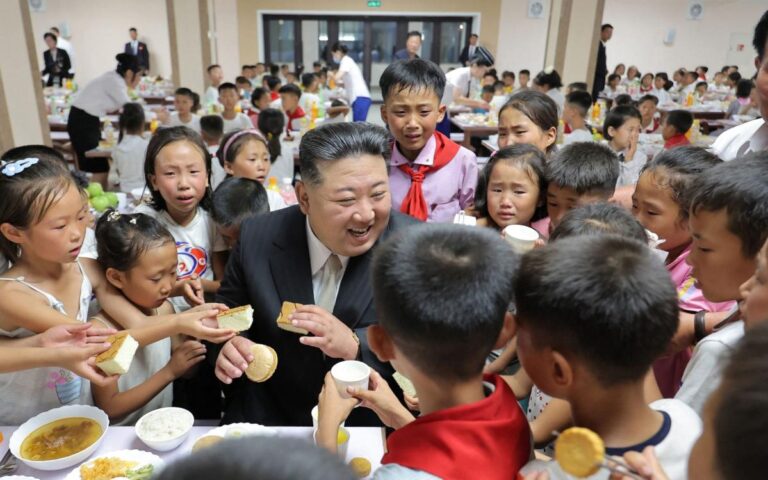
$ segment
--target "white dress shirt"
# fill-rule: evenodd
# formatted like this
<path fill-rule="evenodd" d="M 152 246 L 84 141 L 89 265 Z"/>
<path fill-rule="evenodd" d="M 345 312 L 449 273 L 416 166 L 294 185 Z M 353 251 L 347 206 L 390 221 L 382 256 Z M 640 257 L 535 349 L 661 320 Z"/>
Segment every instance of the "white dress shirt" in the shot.
<path fill-rule="evenodd" d="M 320 294 L 322 278 L 323 274 L 322 270 L 328 258 L 332 253 L 317 237 L 312 230 L 308 217 L 306 218 L 306 231 L 312 278 L 313 294 L 315 302 Z M 341 263 L 342 267 L 336 289 L 336 294 L 334 297 L 334 304 L 335 299 L 338 294 L 338 290 L 349 262 L 349 257 L 337 255 Z"/>
<path fill-rule="evenodd" d="M 768 149 L 768 124 L 761 118 L 757 119 L 732 128 L 720 134 L 712 146 L 711 151 L 725 161 L 729 161 L 750 152 L 755 152 Z"/>

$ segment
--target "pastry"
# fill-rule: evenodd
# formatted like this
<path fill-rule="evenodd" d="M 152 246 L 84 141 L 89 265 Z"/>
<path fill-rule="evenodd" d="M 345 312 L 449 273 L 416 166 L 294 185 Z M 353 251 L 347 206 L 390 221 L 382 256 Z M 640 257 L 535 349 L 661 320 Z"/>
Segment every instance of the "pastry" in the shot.
<path fill-rule="evenodd" d="M 239 332 L 247 330 L 251 327 L 253 320 L 253 310 L 250 305 L 246 305 L 227 310 L 218 314 L 217 317 L 219 328 L 234 330 Z"/>
<path fill-rule="evenodd" d="M 348 464 L 359 478 L 365 478 L 370 474 L 371 470 L 371 464 L 369 460 L 365 458 L 361 457 L 354 457 Z"/>
<path fill-rule="evenodd" d="M 276 321 L 278 327 L 287 331 L 297 333 L 302 335 L 306 335 L 309 333 L 307 330 L 293 326 L 291 322 L 288 318 L 295 310 L 304 305 L 296 303 L 283 301 L 280 313 Z"/>
<path fill-rule="evenodd" d="M 591 476 L 598 471 L 605 458 L 605 448 L 602 439 L 594 432 L 586 428 L 574 427 L 566 430 L 559 435 L 555 443 L 555 459 L 563 471 L 571 475 L 582 478 Z"/>
<path fill-rule="evenodd" d="M 394 371 L 393 378 L 403 391 L 403 393 L 411 397 L 416 397 L 416 391 L 414 386 L 410 380 L 406 377 L 399 373 L 400 372 Z"/>
<path fill-rule="evenodd" d="M 245 371 L 247 377 L 252 381 L 259 383 L 266 381 L 274 374 L 278 361 L 277 355 L 274 349 L 266 345 L 260 344 L 254 344 L 251 348 L 251 352 L 254 358 L 249 364 Z"/>
<path fill-rule="evenodd" d="M 96 356 L 96 366 L 101 369 L 104 373 L 111 375 L 121 375 L 127 373 L 137 350 L 139 345 L 137 341 L 126 332 L 120 332 L 111 336 L 107 340 L 111 345 L 109 349 Z"/>

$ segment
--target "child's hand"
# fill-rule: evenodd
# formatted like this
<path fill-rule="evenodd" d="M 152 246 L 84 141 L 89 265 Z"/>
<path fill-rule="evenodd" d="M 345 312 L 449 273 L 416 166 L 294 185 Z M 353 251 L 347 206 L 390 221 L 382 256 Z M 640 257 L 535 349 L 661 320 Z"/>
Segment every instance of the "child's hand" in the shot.
<path fill-rule="evenodd" d="M 194 306 L 201 305 L 205 303 L 203 286 L 201 281 L 195 274 L 190 278 L 182 281 L 182 295 L 189 304 Z"/>
<path fill-rule="evenodd" d="M 404 400 L 409 410 L 419 412 L 420 410 L 420 406 L 418 397 L 412 397 L 404 393 Z"/>
<path fill-rule="evenodd" d="M 361 406 L 368 408 L 374 411 L 383 423 L 388 426 L 395 429 L 400 428 L 414 420 L 414 416 L 400 403 L 385 380 L 380 376 L 382 375 L 372 369 L 369 382 L 369 390 L 360 390 L 348 389 L 349 393 L 361 401 Z"/>
<path fill-rule="evenodd" d="M 656 458 L 655 451 L 653 446 L 649 446 L 644 449 L 642 453 L 631 451 L 625 454 L 623 458 L 625 462 L 643 478 L 647 480 L 669 480 L 666 474 Z M 631 477 L 617 473 L 611 473 L 610 480 L 630 480 Z"/>
<path fill-rule="evenodd" d="M 214 343 L 221 343 L 227 341 L 237 334 L 232 330 L 219 329 L 216 317 L 220 310 L 214 306 L 208 305 L 204 305 L 177 315 L 176 319 L 177 325 L 177 333 L 204 340 Z M 204 310 L 202 307 L 208 307 Z"/>
<path fill-rule="evenodd" d="M 348 399 L 342 398 L 337 389 L 335 381 L 329 371 L 324 378 L 324 385 L 318 397 L 318 426 L 322 423 L 326 425 L 335 425 L 336 429 L 348 417 L 352 410 L 360 401 L 354 397 Z"/>
<path fill-rule="evenodd" d="M 630 136 L 628 149 L 626 157 L 626 161 L 631 161 L 634 157 L 635 153 L 637 152 L 639 140 L 639 130 L 633 132 Z"/>
<path fill-rule="evenodd" d="M 185 341 L 173 351 L 171 358 L 167 366 L 170 370 L 174 379 L 181 377 L 185 373 L 192 367 L 205 359 L 206 351 L 206 346 L 197 341 L 191 340 Z"/>
<path fill-rule="evenodd" d="M 81 347 L 91 344 L 96 344 L 101 345 L 106 341 L 107 337 L 118 332 L 114 329 L 108 328 L 100 328 L 88 323 L 78 324 L 59 325 L 52 327 L 37 335 L 40 347 L 48 348 L 69 347 Z"/>
<path fill-rule="evenodd" d="M 70 346 L 57 348 L 57 354 L 61 356 L 58 365 L 99 386 L 104 386 L 117 378 L 117 376 L 107 375 L 95 366 L 95 356 L 105 351 L 110 347 L 110 343 L 97 343 L 80 346 Z"/>
<path fill-rule="evenodd" d="M 157 110 L 156 113 L 158 121 L 162 123 L 168 123 L 169 119 L 170 119 L 170 115 L 168 111 L 165 107 L 164 107 Z"/>
<path fill-rule="evenodd" d="M 236 336 L 226 343 L 220 352 L 216 362 L 215 373 L 217 378 L 225 384 L 231 384 L 233 380 L 241 377 L 248 365 L 253 359 L 251 352 L 251 346 L 255 344 L 248 339 L 240 336 Z"/>

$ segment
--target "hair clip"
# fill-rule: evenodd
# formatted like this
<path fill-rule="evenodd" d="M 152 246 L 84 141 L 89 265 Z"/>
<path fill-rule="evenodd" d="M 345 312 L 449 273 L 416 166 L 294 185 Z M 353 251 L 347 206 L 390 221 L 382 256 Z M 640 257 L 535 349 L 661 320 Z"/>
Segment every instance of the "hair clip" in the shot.
<path fill-rule="evenodd" d="M 551 66 L 547 66 L 543 71 L 544 73 L 548 75 L 552 73 L 554 70 L 554 66 L 550 65 Z"/>
<path fill-rule="evenodd" d="M 113 222 L 119 220 L 121 216 L 121 214 L 115 210 L 111 210 L 113 211 L 110 211 L 107 217 L 107 221 L 109 222 Z"/>
<path fill-rule="evenodd" d="M 136 217 L 132 218 L 129 222 L 130 224 L 135 225 L 137 224 L 137 218 Z"/>
<path fill-rule="evenodd" d="M 35 164 L 39 162 L 38 158 L 31 157 L 11 162 L 8 162 L 4 164 L 0 172 L 4 175 L 10 177 L 22 172 L 26 169 Z"/>

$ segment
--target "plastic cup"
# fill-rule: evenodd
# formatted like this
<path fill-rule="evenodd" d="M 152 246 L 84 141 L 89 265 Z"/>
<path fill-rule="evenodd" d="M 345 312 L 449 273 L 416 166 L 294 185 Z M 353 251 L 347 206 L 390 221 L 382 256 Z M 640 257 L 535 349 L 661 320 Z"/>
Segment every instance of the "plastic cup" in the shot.
<path fill-rule="evenodd" d="M 517 253 L 523 254 L 533 249 L 537 240 L 539 239 L 539 235 L 537 231 L 529 227 L 521 225 L 509 225 L 502 231 L 502 235 Z"/>
<path fill-rule="evenodd" d="M 319 405 L 315 405 L 311 411 L 312 422 L 313 426 L 313 430 L 316 431 L 318 427 L 319 415 Z M 342 427 L 345 426 L 345 422 L 342 422 L 341 425 Z"/>
<path fill-rule="evenodd" d="M 332 367 L 331 374 L 335 382 L 338 391 L 341 397 L 347 399 L 352 397 L 347 392 L 347 387 L 352 387 L 358 390 L 368 390 L 369 379 L 371 370 L 364 362 L 354 361 L 347 360 L 338 363 Z"/>

